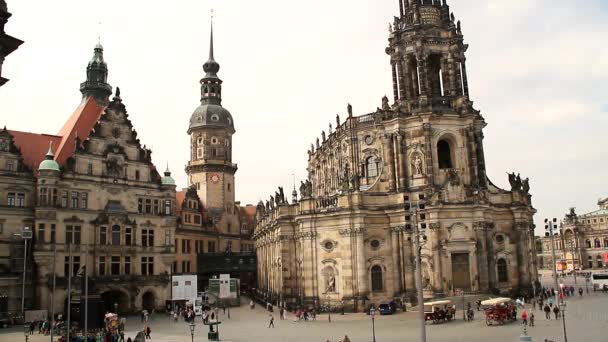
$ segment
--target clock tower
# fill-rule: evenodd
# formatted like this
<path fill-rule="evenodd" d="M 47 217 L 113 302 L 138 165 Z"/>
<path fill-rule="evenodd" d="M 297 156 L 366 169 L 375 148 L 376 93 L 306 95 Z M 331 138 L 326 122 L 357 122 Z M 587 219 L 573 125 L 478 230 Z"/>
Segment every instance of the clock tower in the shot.
<path fill-rule="evenodd" d="M 213 32 L 213 25 L 211 27 L 209 58 L 203 65 L 205 76 L 200 80 L 201 92 L 200 106 L 196 108 L 191 116 L 188 131 L 190 138 L 190 160 L 186 168 L 188 176 L 189 185 L 195 187 L 204 207 L 209 211 L 212 220 L 220 233 L 233 234 L 239 234 L 238 219 L 238 210 L 235 205 L 235 174 L 238 166 L 232 162 L 232 136 L 235 132 L 232 116 L 221 104 L 222 80 L 217 76 L 220 66 L 214 59 Z"/>

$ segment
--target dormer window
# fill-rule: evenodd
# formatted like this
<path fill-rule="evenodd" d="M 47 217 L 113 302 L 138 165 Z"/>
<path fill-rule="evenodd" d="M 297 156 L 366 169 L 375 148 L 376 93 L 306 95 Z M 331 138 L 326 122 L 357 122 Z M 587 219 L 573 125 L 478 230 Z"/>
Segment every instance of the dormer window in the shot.
<path fill-rule="evenodd" d="M 213 114 L 211 117 L 211 120 L 214 121 L 219 121 L 219 116 L 217 114 Z"/>

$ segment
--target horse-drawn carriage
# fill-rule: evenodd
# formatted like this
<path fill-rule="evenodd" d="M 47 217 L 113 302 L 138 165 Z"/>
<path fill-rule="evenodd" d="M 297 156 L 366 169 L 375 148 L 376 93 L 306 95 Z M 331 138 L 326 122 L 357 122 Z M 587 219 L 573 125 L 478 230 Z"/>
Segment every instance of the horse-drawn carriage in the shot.
<path fill-rule="evenodd" d="M 495 298 L 486 300 L 481 302 L 481 305 L 486 306 L 485 313 L 486 325 L 500 324 L 501 325 L 508 321 L 512 321 L 515 319 L 513 314 L 515 307 L 511 298 L 498 297 L 500 298 Z"/>
<path fill-rule="evenodd" d="M 448 322 L 454 319 L 455 313 L 455 307 L 452 305 L 450 300 L 442 300 L 440 301 L 435 301 L 424 303 L 425 321 L 430 321 L 435 324 L 439 323 Z"/>

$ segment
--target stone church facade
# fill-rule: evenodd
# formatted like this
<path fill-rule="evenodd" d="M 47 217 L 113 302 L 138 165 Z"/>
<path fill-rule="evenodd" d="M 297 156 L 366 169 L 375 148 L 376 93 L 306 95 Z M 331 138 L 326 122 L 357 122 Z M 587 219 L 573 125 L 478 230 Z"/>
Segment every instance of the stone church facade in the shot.
<path fill-rule="evenodd" d="M 262 297 L 291 306 L 304 305 L 344 304 L 348 309 L 361 310 L 370 303 L 376 304 L 396 298 L 409 299 L 415 294 L 414 268 L 413 225 L 417 220 L 421 234 L 427 236 L 421 250 L 424 285 L 427 294 L 450 295 L 457 289 L 481 292 L 509 292 L 529 289 L 536 276 L 533 215 L 537 211 L 532 207 L 528 181 L 513 173 L 509 175 L 511 190 L 499 189 L 487 178 L 483 146 L 485 121 L 469 98 L 465 53 L 468 45 L 464 43 L 460 21 L 456 22 L 445 1 L 406 1 L 399 1 L 400 12 L 391 26 L 386 53 L 390 56 L 393 86 L 392 105 L 386 96 L 382 99 L 381 106 L 371 113 L 357 116 L 349 104 L 345 120 L 336 119 L 309 150 L 308 179 L 300 184 L 300 199 L 289 204 L 281 193 L 258 205 L 257 216 L 258 222 L 253 236 L 258 260 L 258 288 Z M 413 218 L 408 206 L 414 202 L 425 205 Z"/>

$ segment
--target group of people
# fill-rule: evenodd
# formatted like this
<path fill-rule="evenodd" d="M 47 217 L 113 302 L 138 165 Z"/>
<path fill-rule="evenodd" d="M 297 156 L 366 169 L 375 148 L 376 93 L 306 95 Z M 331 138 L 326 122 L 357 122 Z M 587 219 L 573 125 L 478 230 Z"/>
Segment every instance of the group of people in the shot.
<path fill-rule="evenodd" d="M 297 309 L 295 313 L 295 317 L 294 321 L 302 321 L 300 320 L 309 321 L 307 320 L 315 321 L 316 319 L 316 313 L 315 309 L 308 309 L 304 308 L 306 309 Z"/>

